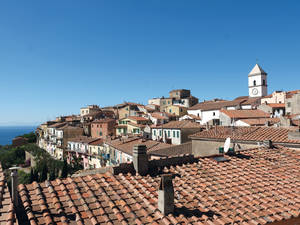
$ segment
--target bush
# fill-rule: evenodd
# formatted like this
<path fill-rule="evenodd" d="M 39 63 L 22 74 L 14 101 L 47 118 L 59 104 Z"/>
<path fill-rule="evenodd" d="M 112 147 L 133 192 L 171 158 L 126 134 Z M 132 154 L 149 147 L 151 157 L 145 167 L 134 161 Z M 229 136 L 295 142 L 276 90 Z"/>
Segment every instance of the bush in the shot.
<path fill-rule="evenodd" d="M 26 184 L 30 183 L 30 174 L 27 173 L 21 170 L 19 170 L 18 173 L 19 179 L 19 183 L 22 184 Z"/>
<path fill-rule="evenodd" d="M 19 136 L 22 137 L 27 138 L 29 144 L 30 143 L 36 143 L 37 139 L 36 134 L 34 132 L 30 132 L 30 133 L 22 135 L 23 136 Z"/>
<path fill-rule="evenodd" d="M 17 148 L 6 149 L 0 153 L 0 160 L 3 169 L 7 169 L 13 166 L 17 165 L 24 164 L 25 156 L 25 152 L 24 148 L 20 147 L 15 147 Z"/>

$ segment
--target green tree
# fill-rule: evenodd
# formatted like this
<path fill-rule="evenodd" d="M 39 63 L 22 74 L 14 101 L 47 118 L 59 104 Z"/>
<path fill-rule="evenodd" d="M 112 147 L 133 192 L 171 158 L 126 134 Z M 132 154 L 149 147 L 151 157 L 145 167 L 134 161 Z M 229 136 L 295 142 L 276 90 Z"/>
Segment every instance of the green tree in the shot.
<path fill-rule="evenodd" d="M 51 181 L 56 179 L 57 178 L 55 173 L 55 169 L 52 169 L 49 174 L 49 180 Z"/>
<path fill-rule="evenodd" d="M 34 169 L 33 176 L 33 181 L 34 181 L 38 182 L 39 180 L 39 175 L 38 170 Z"/>
<path fill-rule="evenodd" d="M 68 174 L 68 165 L 66 159 L 64 159 L 62 171 L 61 176 L 61 178 L 66 178 Z"/>
<path fill-rule="evenodd" d="M 30 133 L 22 135 L 21 137 L 27 138 L 29 144 L 30 143 L 36 143 L 37 138 L 35 133 L 34 132 L 30 132 Z"/>
<path fill-rule="evenodd" d="M 48 176 L 48 171 L 47 164 L 44 162 L 42 165 L 41 173 L 40 180 L 41 182 L 45 182 L 43 181 L 47 180 Z"/>
<path fill-rule="evenodd" d="M 30 174 L 25 172 L 21 170 L 19 170 L 18 173 L 19 179 L 19 183 L 22 184 L 26 184 L 30 183 Z"/>
<path fill-rule="evenodd" d="M 33 168 L 31 168 L 30 173 L 30 179 L 29 180 L 31 184 L 34 180 L 34 173 Z"/>

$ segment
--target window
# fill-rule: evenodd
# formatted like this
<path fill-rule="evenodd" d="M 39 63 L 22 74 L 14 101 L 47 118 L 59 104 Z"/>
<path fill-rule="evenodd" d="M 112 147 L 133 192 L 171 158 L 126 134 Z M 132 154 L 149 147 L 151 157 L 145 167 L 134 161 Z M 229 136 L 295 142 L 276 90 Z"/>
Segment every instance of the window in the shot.
<path fill-rule="evenodd" d="M 173 131 L 173 137 L 175 137 L 175 131 Z"/>
<path fill-rule="evenodd" d="M 178 91 L 177 93 L 176 91 L 176 95 L 179 95 Z"/>
<path fill-rule="evenodd" d="M 266 84 L 264 79 L 263 82 L 264 87 Z"/>
<path fill-rule="evenodd" d="M 213 112 L 213 116 L 217 115 L 215 114 L 217 113 Z"/>
<path fill-rule="evenodd" d="M 154 136 L 156 136 L 156 130 L 154 130 Z"/>
<path fill-rule="evenodd" d="M 171 111 L 173 110 L 169 109 L 169 113 L 173 112 Z"/>
<path fill-rule="evenodd" d="M 170 129 L 168 132 L 168 137 L 170 137 Z"/>
<path fill-rule="evenodd" d="M 100 130 L 99 135 L 102 136 L 102 131 L 101 132 Z"/>
<path fill-rule="evenodd" d="M 183 112 L 182 108 L 180 108 L 180 112 Z"/>
<path fill-rule="evenodd" d="M 291 102 L 288 102 L 287 105 L 287 107 L 291 107 Z"/>
<path fill-rule="evenodd" d="M 177 131 L 177 138 L 179 138 L 179 131 Z"/>
<path fill-rule="evenodd" d="M 163 101 L 163 105 L 167 104 L 166 103 L 166 101 Z"/>
<path fill-rule="evenodd" d="M 159 130 L 159 136 L 162 136 L 162 132 L 163 131 Z"/>
<path fill-rule="evenodd" d="M 170 104 L 170 101 L 168 101 L 168 104 Z"/>
<path fill-rule="evenodd" d="M 256 80 L 253 81 L 253 86 L 256 86 Z"/>

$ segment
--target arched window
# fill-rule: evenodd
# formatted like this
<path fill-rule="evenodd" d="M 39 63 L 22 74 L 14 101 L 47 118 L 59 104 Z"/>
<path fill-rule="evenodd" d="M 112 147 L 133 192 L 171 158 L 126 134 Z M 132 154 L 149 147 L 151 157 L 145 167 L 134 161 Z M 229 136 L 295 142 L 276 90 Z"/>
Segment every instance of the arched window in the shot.
<path fill-rule="evenodd" d="M 256 80 L 253 81 L 253 86 L 256 86 Z"/>

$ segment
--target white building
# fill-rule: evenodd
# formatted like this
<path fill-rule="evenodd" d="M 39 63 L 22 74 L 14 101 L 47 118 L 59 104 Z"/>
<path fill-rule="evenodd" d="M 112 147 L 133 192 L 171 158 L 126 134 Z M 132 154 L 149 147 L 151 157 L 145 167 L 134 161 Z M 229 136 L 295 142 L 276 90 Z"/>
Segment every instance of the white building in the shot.
<path fill-rule="evenodd" d="M 172 121 L 166 124 L 158 126 L 152 126 L 152 140 L 159 141 L 163 141 L 163 142 L 175 145 L 179 145 L 186 142 L 190 141 L 189 137 L 188 136 L 195 133 L 200 131 L 201 127 L 199 123 L 196 123 L 188 120 L 184 120 L 182 121 Z"/>

